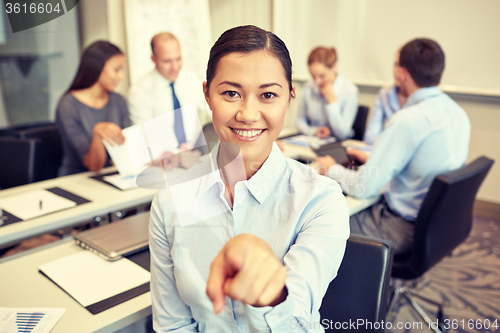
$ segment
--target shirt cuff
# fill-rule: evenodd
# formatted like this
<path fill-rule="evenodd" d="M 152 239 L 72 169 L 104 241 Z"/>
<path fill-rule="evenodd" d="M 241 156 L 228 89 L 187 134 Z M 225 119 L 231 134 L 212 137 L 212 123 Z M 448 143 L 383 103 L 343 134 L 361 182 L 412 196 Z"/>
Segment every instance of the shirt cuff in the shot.
<path fill-rule="evenodd" d="M 273 307 L 269 306 L 261 307 L 254 307 L 250 305 L 246 305 L 244 306 L 248 321 L 252 332 L 268 332 L 272 329 L 272 332 L 288 332 L 290 327 L 290 322 L 294 309 L 294 302 L 289 292 L 286 299 L 281 303 Z M 284 328 L 282 330 L 277 328 Z"/>

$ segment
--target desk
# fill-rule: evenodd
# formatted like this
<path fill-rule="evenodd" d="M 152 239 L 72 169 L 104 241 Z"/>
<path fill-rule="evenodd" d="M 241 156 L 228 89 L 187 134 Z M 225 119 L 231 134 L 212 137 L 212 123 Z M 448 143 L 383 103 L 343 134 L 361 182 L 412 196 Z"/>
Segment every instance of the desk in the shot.
<path fill-rule="evenodd" d="M 83 250 L 72 241 L 72 236 L 50 244 L 48 248 L 19 258 L 1 263 L 0 268 L 1 281 L 0 286 L 0 307 L 43 307 L 66 308 L 66 312 L 50 333 L 65 333 L 114 332 L 135 322 L 151 314 L 151 297 L 149 292 L 143 294 L 95 315 L 93 315 L 73 299 L 55 284 L 38 272 L 39 265 Z"/>
<path fill-rule="evenodd" d="M 149 292 L 143 294 L 95 315 L 92 314 L 73 299 L 55 284 L 38 272 L 38 265 L 84 250 L 75 244 L 70 236 L 62 240 L 43 246 L 41 250 L 22 256 L 18 256 L 14 259 L 6 258 L 0 262 L 0 275 L 1 279 L 0 288 L 0 307 L 43 307 L 66 308 L 66 312 L 50 333 L 63 333 L 114 332 L 135 322 L 151 314 L 151 297 Z M 367 200 L 359 200 L 347 197 L 350 215 L 355 213 L 365 208 L 371 203 Z"/>
<path fill-rule="evenodd" d="M 15 243 L 24 239 L 70 226 L 83 222 L 91 220 L 95 217 L 103 215 L 135 206 L 151 202 L 157 190 L 140 188 L 123 191 L 104 183 L 91 178 L 90 176 L 116 171 L 116 167 L 108 167 L 99 172 L 87 172 L 48 180 L 16 187 L 0 191 L 0 199 L 6 197 L 37 189 L 45 188 L 58 187 L 92 201 L 87 203 L 68 209 L 25 221 L 18 222 L 0 227 L 0 248 L 4 245 Z"/>

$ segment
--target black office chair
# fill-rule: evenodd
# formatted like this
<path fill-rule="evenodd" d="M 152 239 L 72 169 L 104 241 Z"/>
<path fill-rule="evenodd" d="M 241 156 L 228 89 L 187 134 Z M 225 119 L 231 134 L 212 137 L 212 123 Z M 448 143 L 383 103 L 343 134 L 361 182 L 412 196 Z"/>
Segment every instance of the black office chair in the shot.
<path fill-rule="evenodd" d="M 353 139 L 362 141 L 363 139 L 366 127 L 367 119 L 369 111 L 369 108 L 365 106 L 360 105 L 358 108 L 357 114 L 354 122 L 352 127 L 355 133 Z"/>
<path fill-rule="evenodd" d="M 471 163 L 459 169 L 436 176 L 423 202 L 415 222 L 414 241 L 410 252 L 395 256 L 391 277 L 407 280 L 412 280 L 420 277 L 450 253 L 468 237 L 472 224 L 473 206 L 478 189 L 495 161 L 485 157 L 480 157 Z M 409 288 L 401 287 L 396 289 L 392 303 L 403 294 L 424 321 L 427 315 L 412 298 L 410 294 L 432 302 L 438 306 L 438 321 L 442 324 L 442 305 L 425 298 L 413 294 Z M 433 328 L 434 332 L 442 332 L 442 328 Z"/>
<path fill-rule="evenodd" d="M 0 137 L 0 154 L 1 158 L 0 163 L 0 188 L 3 189 L 26 184 L 31 183 L 35 181 L 35 170 L 37 149 L 40 143 L 40 141 L 36 139 L 22 139 L 7 137 Z"/>
<path fill-rule="evenodd" d="M 382 332 L 381 326 L 376 329 L 376 325 L 360 326 L 355 329 L 351 327 L 335 327 L 335 323 L 340 326 L 342 323 L 357 322 L 358 318 L 366 323 L 379 324 L 385 319 L 389 293 L 388 289 L 393 255 L 390 246 L 382 241 L 357 235 L 351 235 L 347 242 L 345 254 L 337 276 L 330 284 L 324 298 L 320 309 L 321 319 L 333 324 L 323 325 L 327 332 L 335 330 L 362 332 Z"/>
<path fill-rule="evenodd" d="M 38 161 L 36 162 L 35 181 L 38 181 L 55 178 L 57 177 L 58 170 L 62 164 L 63 150 L 60 134 L 58 130 L 58 126 L 54 124 L 33 128 L 23 130 L 18 132 L 19 137 L 22 139 L 35 138 L 40 140 L 39 151 L 37 154 Z"/>

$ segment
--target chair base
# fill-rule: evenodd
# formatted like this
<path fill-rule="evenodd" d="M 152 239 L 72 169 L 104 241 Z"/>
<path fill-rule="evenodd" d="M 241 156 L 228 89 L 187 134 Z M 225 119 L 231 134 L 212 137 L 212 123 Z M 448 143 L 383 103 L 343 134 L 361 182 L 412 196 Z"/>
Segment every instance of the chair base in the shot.
<path fill-rule="evenodd" d="M 434 301 L 419 295 L 412 293 L 409 288 L 403 286 L 395 288 L 389 305 L 389 309 L 391 309 L 393 304 L 402 296 L 407 300 L 420 317 L 427 325 L 433 332 L 438 333 L 447 333 L 448 331 L 444 326 L 442 305 Z M 435 305 L 438 307 L 437 318 L 437 322 L 433 322 L 430 318 L 422 308 L 412 297 L 417 297 Z"/>

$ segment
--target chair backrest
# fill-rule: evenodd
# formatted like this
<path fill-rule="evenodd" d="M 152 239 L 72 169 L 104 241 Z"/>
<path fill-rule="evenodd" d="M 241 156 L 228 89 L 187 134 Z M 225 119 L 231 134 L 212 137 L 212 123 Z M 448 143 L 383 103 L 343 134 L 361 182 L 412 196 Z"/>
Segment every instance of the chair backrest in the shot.
<path fill-rule="evenodd" d="M 423 202 L 415 223 L 413 247 L 409 256 L 401 258 L 395 257 L 392 276 L 405 279 L 413 279 L 420 276 L 449 254 L 468 237 L 472 224 L 473 206 L 477 191 L 495 161 L 485 157 L 479 157 L 478 159 L 459 169 L 439 175 L 434 180 Z"/>
<path fill-rule="evenodd" d="M 369 108 L 365 106 L 360 105 L 358 108 L 357 114 L 354 122 L 352 127 L 355 133 L 353 138 L 351 139 L 359 140 L 363 140 L 364 135 L 366 127 L 367 119 L 369 111 Z"/>
<path fill-rule="evenodd" d="M 62 163 L 63 149 L 60 134 L 58 130 L 58 126 L 55 124 L 45 126 L 27 129 L 18 132 L 19 137 L 22 139 L 35 138 L 40 140 L 39 152 L 36 157 L 41 160 L 35 164 L 37 165 L 35 172 L 35 181 L 50 179 L 57 177 L 58 170 Z"/>
<path fill-rule="evenodd" d="M 35 181 L 35 168 L 37 149 L 40 142 L 36 139 L 21 139 L 9 137 L 0 137 L 0 188 L 3 189 L 26 184 L 31 183 Z"/>
<path fill-rule="evenodd" d="M 389 245 L 380 240 L 356 235 L 351 235 L 348 240 L 344 257 L 336 278 L 330 283 L 320 309 L 321 319 L 333 323 L 357 322 L 358 319 L 375 324 L 385 319 L 388 300 L 388 290 L 393 254 Z M 376 329 L 375 325 L 371 329 L 364 326 L 357 329 L 350 327 L 335 327 L 322 325 L 328 331 L 338 330 L 347 331 L 355 331 L 372 332 L 383 331 L 380 326 Z"/>

